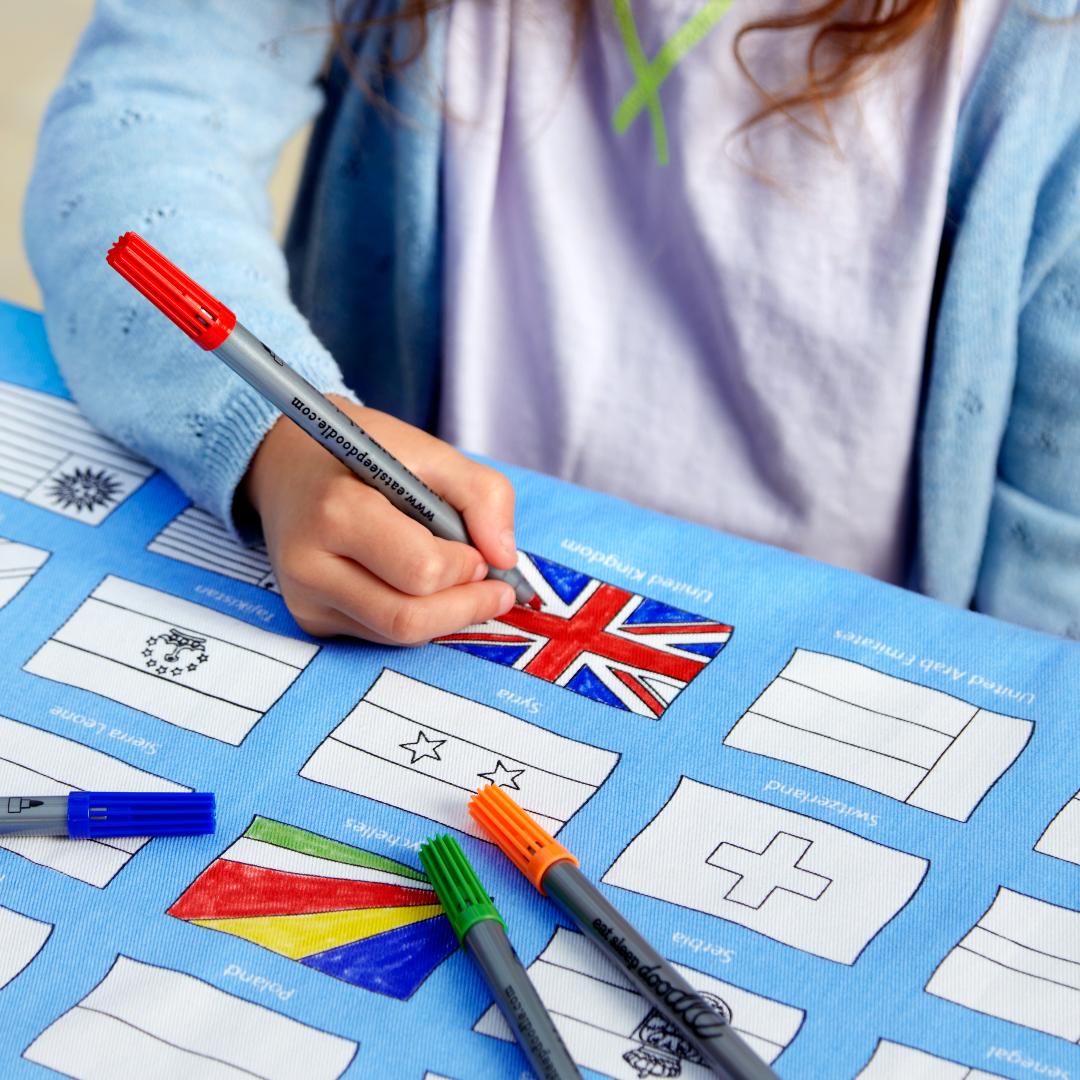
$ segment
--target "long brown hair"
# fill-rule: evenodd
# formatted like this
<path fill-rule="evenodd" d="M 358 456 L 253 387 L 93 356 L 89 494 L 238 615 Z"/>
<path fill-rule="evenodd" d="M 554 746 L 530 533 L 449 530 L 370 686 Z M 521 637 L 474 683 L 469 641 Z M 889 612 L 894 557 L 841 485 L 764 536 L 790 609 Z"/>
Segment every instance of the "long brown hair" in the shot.
<path fill-rule="evenodd" d="M 762 107 L 742 127 L 748 127 L 774 114 L 784 114 L 801 125 L 799 118 L 808 108 L 817 112 L 829 131 L 825 105 L 851 92 L 872 70 L 874 65 L 925 31 L 935 28 L 942 36 L 951 33 L 962 0 L 807 0 L 801 12 L 749 21 L 735 34 L 734 51 L 738 66 L 762 95 Z M 454 0 L 401 0 L 397 12 L 370 20 L 356 17 L 363 3 L 356 0 L 333 1 L 336 50 L 348 59 L 350 30 L 395 22 L 404 30 L 386 61 L 394 67 L 407 66 L 423 53 L 427 40 L 426 16 L 447 6 Z M 756 79 L 744 54 L 748 36 L 761 33 L 814 29 L 807 48 L 804 76 L 782 90 L 769 90 Z M 562 0 L 572 20 L 577 42 L 590 9 L 599 0 Z"/>

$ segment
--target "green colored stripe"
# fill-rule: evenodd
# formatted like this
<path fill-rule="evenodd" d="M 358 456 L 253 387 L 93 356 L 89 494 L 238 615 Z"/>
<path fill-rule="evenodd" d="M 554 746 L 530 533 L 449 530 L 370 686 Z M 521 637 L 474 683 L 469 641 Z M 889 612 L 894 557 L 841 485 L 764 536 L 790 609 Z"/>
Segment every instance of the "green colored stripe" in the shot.
<path fill-rule="evenodd" d="M 424 882 L 428 880 L 422 872 L 406 864 L 328 838 L 294 826 L 256 816 L 244 835 L 249 838 L 336 862 L 394 873 Z"/>
<path fill-rule="evenodd" d="M 613 0 L 616 18 L 623 44 L 637 82 L 630 93 L 634 93 L 649 81 L 649 63 L 644 52 L 630 5 L 630 0 Z M 625 132 L 642 107 L 648 106 L 653 137 L 659 163 L 665 165 L 670 161 L 666 126 L 658 93 L 659 83 L 650 89 L 642 93 L 642 105 L 620 126 L 618 109 L 613 119 L 616 132 L 621 135 Z"/>
<path fill-rule="evenodd" d="M 658 158 L 663 165 L 669 161 L 667 137 L 659 95 L 661 85 L 689 52 L 705 38 L 730 8 L 733 0 L 710 0 L 673 35 L 666 41 L 651 62 L 645 58 L 630 6 L 630 0 L 613 0 L 616 18 L 627 55 L 637 81 L 618 105 L 613 116 L 613 125 L 616 132 L 623 135 L 644 108 L 649 110 Z"/>

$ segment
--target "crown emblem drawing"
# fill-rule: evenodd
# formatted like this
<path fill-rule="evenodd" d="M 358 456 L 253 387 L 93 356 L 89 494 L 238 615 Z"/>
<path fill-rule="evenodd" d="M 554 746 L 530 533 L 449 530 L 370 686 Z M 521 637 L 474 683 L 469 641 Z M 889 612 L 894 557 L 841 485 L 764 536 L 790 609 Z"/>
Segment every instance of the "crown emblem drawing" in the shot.
<path fill-rule="evenodd" d="M 700 1064 L 702 1059 L 697 1051 L 673 1025 L 654 1008 L 650 1010 L 632 1036 L 643 1044 L 624 1053 L 623 1058 L 637 1074 L 638 1078 L 653 1077 L 676 1078 L 682 1075 L 682 1061 Z M 731 1023 L 731 1011 L 726 1002 L 714 995 L 702 992 L 701 996 L 716 1013 Z"/>
<path fill-rule="evenodd" d="M 146 640 L 146 646 L 142 652 L 146 668 L 152 673 L 173 678 L 179 678 L 188 673 L 198 670 L 210 657 L 205 650 L 206 639 L 171 627 L 167 632 L 153 635 Z"/>

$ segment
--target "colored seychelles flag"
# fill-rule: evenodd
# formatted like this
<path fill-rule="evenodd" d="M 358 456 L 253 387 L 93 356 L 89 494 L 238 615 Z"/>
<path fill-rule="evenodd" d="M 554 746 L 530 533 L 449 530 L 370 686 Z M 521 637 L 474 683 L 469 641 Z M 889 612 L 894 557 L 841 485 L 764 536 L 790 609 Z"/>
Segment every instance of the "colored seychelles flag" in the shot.
<path fill-rule="evenodd" d="M 540 611 L 518 606 L 496 619 L 435 640 L 440 643 L 533 675 L 604 704 L 652 718 L 659 717 L 684 687 L 719 653 L 731 636 L 732 626 L 627 591 L 536 555 L 523 555 L 517 566 L 541 598 Z"/>
<path fill-rule="evenodd" d="M 198 876 L 167 912 L 178 919 L 245 939 L 271 951 L 346 982 L 402 1000 L 409 998 L 433 970 L 457 948 L 457 941 L 427 877 L 417 868 L 296 827 L 256 816 L 246 831 Z"/>

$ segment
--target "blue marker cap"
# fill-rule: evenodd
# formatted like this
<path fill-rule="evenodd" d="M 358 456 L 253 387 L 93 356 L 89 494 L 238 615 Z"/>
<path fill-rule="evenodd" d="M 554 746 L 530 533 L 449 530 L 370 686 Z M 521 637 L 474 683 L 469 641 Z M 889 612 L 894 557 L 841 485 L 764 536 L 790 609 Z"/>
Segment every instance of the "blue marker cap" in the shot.
<path fill-rule="evenodd" d="M 215 797 L 213 793 L 189 792 L 71 792 L 68 797 L 67 823 L 69 835 L 74 838 L 134 836 L 199 835 L 213 833 L 215 826 Z"/>

